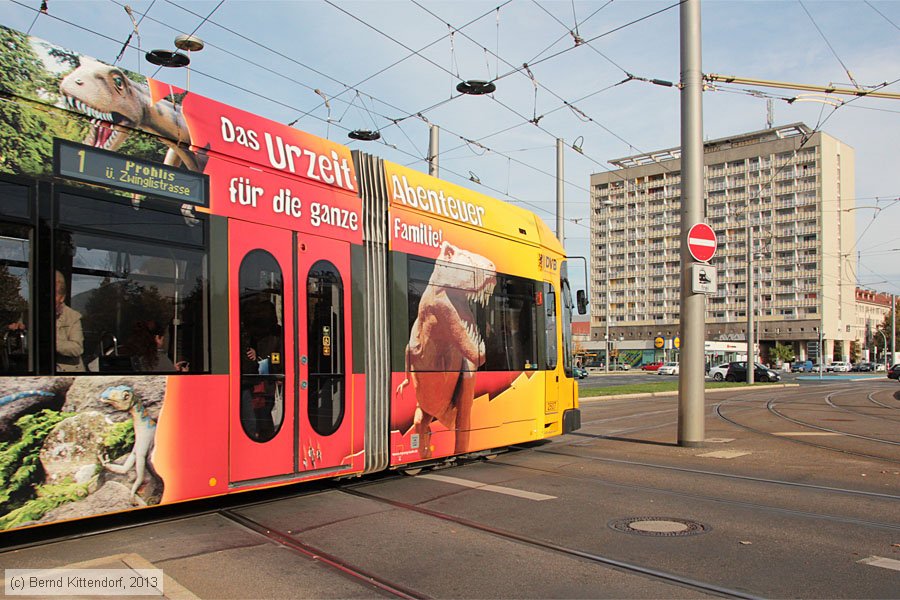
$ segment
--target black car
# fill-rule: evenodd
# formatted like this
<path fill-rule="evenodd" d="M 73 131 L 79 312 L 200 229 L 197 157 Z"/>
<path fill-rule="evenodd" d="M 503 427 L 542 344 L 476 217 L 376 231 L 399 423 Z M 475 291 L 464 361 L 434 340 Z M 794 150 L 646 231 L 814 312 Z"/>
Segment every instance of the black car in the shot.
<path fill-rule="evenodd" d="M 858 362 L 851 367 L 851 371 L 858 372 L 869 372 L 874 371 L 875 367 L 874 363 L 868 362 Z"/>
<path fill-rule="evenodd" d="M 725 376 L 725 380 L 729 382 L 743 381 L 747 382 L 747 361 L 731 362 Z M 780 381 L 780 377 L 777 372 L 768 368 L 756 362 L 754 373 L 754 380 L 760 382 L 775 382 Z"/>
<path fill-rule="evenodd" d="M 896 363 L 890 368 L 887 373 L 887 377 L 891 379 L 896 379 L 900 380 L 900 363 Z"/>

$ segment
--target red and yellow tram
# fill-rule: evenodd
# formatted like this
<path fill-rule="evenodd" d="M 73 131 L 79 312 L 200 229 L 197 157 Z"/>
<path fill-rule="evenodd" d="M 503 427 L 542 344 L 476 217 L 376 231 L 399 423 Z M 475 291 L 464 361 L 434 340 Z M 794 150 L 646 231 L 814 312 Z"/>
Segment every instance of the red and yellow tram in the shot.
<path fill-rule="evenodd" d="M 0 143 L 0 530 L 313 479 L 354 475 L 418 465 L 566 433 L 580 427 L 576 381 L 572 380 L 571 300 L 564 249 L 540 219 L 526 210 L 166 84 L 124 71 L 2 27 L 0 50 L 23 69 L 1 77 L 0 127 L 17 132 Z"/>

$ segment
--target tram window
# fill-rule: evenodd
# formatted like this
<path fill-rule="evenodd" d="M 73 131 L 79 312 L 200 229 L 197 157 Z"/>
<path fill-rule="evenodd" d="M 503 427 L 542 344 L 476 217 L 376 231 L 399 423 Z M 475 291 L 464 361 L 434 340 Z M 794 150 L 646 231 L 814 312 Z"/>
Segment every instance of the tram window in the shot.
<path fill-rule="evenodd" d="M 309 364 L 308 417 L 313 430 L 322 435 L 329 435 L 337 431 L 343 417 L 345 392 L 343 288 L 340 273 L 330 261 L 320 260 L 311 267 L 307 280 L 307 314 L 308 328 L 307 332 Z"/>
<path fill-rule="evenodd" d="M 563 261 L 560 268 L 561 278 L 562 322 L 563 349 L 563 364 L 566 374 L 572 376 L 574 366 L 572 328 L 574 303 L 573 305 L 570 285 L 567 276 L 567 262 Z"/>
<path fill-rule="evenodd" d="M 29 321 L 31 298 L 31 264 L 32 232 L 30 227 L 14 224 L 0 223 L 0 374 L 17 374 L 26 373 L 31 370 L 31 361 L 32 335 Z"/>
<path fill-rule="evenodd" d="M 557 337 L 556 294 L 553 285 L 544 281 L 543 288 L 544 292 L 543 299 L 545 310 L 545 325 L 546 347 L 547 352 L 546 365 L 547 369 L 555 369 L 558 361 L 557 354 Z"/>
<path fill-rule="evenodd" d="M 453 324 L 445 320 L 454 318 L 465 330 L 477 332 L 480 339 L 487 345 L 490 341 L 490 337 L 485 335 L 484 307 L 479 303 L 471 300 L 470 291 L 476 288 L 476 282 L 484 280 L 485 272 L 472 266 L 441 261 L 427 260 L 410 257 L 408 264 L 408 331 L 412 332 L 413 326 L 420 314 L 432 316 L 440 320 L 429 328 L 430 339 L 419 339 L 414 342 L 425 345 L 432 344 L 439 345 L 453 343 L 460 344 L 452 338 Z M 445 369 L 444 364 L 436 364 L 431 368 L 427 365 L 419 364 L 418 371 Z M 451 310 L 434 310 L 438 305 L 445 306 Z M 452 285 L 440 285 L 437 281 L 454 283 Z M 435 277 L 435 269 L 440 269 L 441 273 Z M 480 366 L 476 364 L 471 370 L 477 370 Z M 424 306 L 423 303 L 430 303 L 436 306 Z M 419 335 L 423 334 L 425 330 L 420 328 Z M 478 362 L 484 364 L 483 356 Z M 470 335 L 470 341 L 477 343 Z"/>
<path fill-rule="evenodd" d="M 208 284 L 206 250 L 195 243 L 205 235 L 205 221 L 198 219 L 188 222 L 182 214 L 61 193 L 59 213 L 62 223 L 55 233 L 55 269 L 63 274 L 68 284 L 67 304 L 81 315 L 84 343 L 78 369 L 100 374 L 155 372 L 159 373 L 204 372 L 208 367 L 208 328 L 207 324 Z M 109 225 L 111 215 L 117 217 L 113 221 L 123 226 Z M 167 231 L 160 236 L 159 227 Z M 108 233 L 97 232 L 106 228 Z"/>
<path fill-rule="evenodd" d="M 485 305 L 470 301 L 466 290 L 444 287 L 446 294 L 461 300 L 462 304 L 454 301 L 455 318 L 473 325 L 484 344 L 484 358 L 478 370 L 497 371 L 514 371 L 539 368 L 538 356 L 537 307 L 534 295 L 539 288 L 537 282 L 525 278 L 495 273 L 496 283 L 492 294 Z M 435 262 L 410 257 L 408 264 L 408 276 L 409 328 L 410 332 L 419 314 L 421 303 L 435 266 Z M 474 267 L 450 265 L 454 270 L 452 279 L 457 282 L 468 281 L 475 282 L 483 280 L 486 274 Z M 444 263 L 440 267 L 447 268 L 448 264 Z M 441 293 L 436 288 L 433 293 Z"/>
<path fill-rule="evenodd" d="M 253 250 L 243 258 L 239 271 L 240 301 L 240 338 L 241 390 L 240 411 L 242 427 L 247 436 L 260 443 L 268 441 L 275 437 L 282 425 L 284 413 L 284 329 L 283 277 L 280 266 L 272 254 L 263 250 Z"/>
<path fill-rule="evenodd" d="M 536 282 L 524 278 L 505 275 L 498 275 L 495 289 L 487 308 L 485 329 L 486 357 L 484 370 L 494 371 L 499 370 L 509 371 L 538 369 L 537 307 L 535 302 Z"/>

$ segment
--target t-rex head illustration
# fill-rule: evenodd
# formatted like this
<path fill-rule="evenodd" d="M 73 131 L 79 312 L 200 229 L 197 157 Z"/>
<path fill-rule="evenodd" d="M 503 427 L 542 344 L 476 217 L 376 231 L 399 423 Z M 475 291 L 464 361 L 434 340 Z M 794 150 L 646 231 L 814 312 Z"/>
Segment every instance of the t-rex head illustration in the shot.
<path fill-rule="evenodd" d="M 130 410 L 134 401 L 134 393 L 132 388 L 127 385 L 120 385 L 108 388 L 100 396 L 101 401 L 112 406 L 116 409 L 122 411 Z"/>
<path fill-rule="evenodd" d="M 476 366 L 484 363 L 484 342 L 477 325 L 471 304 L 486 305 L 496 283 L 496 266 L 485 257 L 444 242 L 441 246 L 435 267 L 419 305 L 417 322 L 411 335 L 409 347 L 410 352 L 423 358 L 430 353 L 424 348 L 430 345 L 437 354 L 449 357 L 458 352 Z M 435 365 L 413 364 L 418 370 L 439 367 Z"/>
<path fill-rule="evenodd" d="M 149 92 L 141 86 L 130 80 L 122 70 L 85 57 L 80 60 L 80 66 L 62 80 L 60 84 L 60 90 L 69 107 L 90 117 L 94 126 L 84 143 L 103 149 L 114 150 L 121 146 L 128 134 L 128 128 L 138 127 L 144 119 L 144 110 L 149 98 Z"/>
<path fill-rule="evenodd" d="M 139 129 L 157 136 L 169 149 L 163 162 L 168 165 L 183 166 L 189 170 L 202 171 L 206 161 L 189 149 L 191 136 L 180 106 L 167 99 L 161 99 L 153 103 L 149 89 L 144 85 L 133 81 L 120 69 L 82 56 L 79 66 L 61 81 L 60 90 L 68 107 L 90 117 L 93 125 L 83 143 L 115 152 L 121 146 L 133 129 Z"/>

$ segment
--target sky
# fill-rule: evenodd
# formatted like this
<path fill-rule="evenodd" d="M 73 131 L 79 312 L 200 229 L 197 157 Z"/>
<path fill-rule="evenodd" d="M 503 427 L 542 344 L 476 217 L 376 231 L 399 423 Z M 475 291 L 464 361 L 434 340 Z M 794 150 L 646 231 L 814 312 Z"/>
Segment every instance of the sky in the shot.
<path fill-rule="evenodd" d="M 184 87 L 211 98 L 425 172 L 430 123 L 440 127 L 439 160 L 441 178 L 536 211 L 553 230 L 556 224 L 556 139 L 564 141 L 565 246 L 569 255 L 589 256 L 589 180 L 591 173 L 614 169 L 609 160 L 680 145 L 680 90 L 643 80 L 680 81 L 678 1 L 570 0 L 341 1 L 129 0 L 133 21 L 120 0 L 47 0 L 47 14 L 38 13 L 42 0 L 0 0 L 0 23 L 106 62 Z M 900 2 L 875 0 L 709 1 L 702 1 L 702 72 L 807 84 L 868 88 L 889 83 L 880 90 L 900 94 Z M 766 128 L 768 98 L 773 98 L 775 126 L 803 122 L 840 140 L 856 151 L 856 280 L 869 289 L 900 294 L 900 112 L 898 100 L 842 97 L 742 85 L 715 84 L 703 93 L 703 137 L 713 139 Z M 193 32 L 207 47 L 191 56 L 191 69 L 159 69 L 142 59 L 148 49 L 174 49 L 174 37 Z M 495 81 L 497 92 L 484 96 L 460 95 L 454 87 L 462 80 Z M 349 130 L 378 130 L 382 139 L 363 143 L 347 138 Z M 574 287 L 583 288 L 583 277 L 574 273 Z"/>

